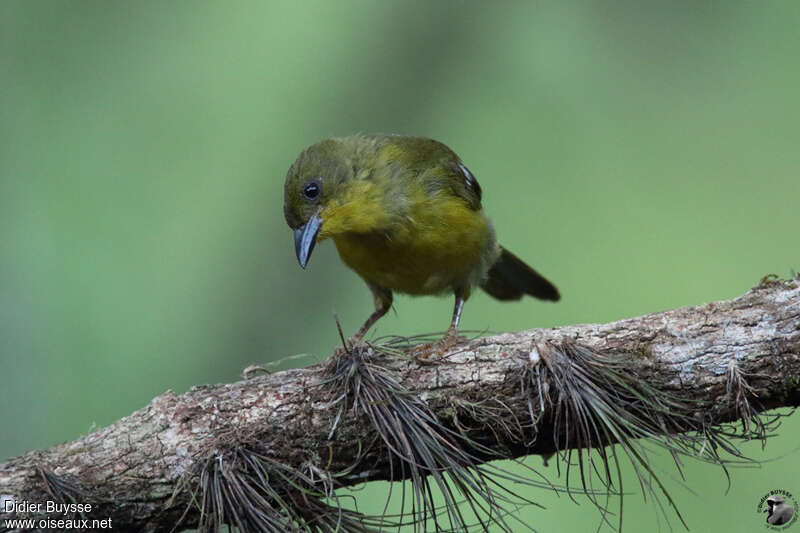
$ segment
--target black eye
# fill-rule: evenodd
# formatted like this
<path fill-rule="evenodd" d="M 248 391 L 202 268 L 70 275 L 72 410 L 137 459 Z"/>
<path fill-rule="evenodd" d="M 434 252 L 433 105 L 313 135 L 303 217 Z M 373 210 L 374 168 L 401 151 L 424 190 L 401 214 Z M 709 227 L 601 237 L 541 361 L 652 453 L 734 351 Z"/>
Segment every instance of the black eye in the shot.
<path fill-rule="evenodd" d="M 313 181 L 306 184 L 303 189 L 303 194 L 307 200 L 315 200 L 319 197 L 321 190 L 321 184 L 316 181 Z"/>

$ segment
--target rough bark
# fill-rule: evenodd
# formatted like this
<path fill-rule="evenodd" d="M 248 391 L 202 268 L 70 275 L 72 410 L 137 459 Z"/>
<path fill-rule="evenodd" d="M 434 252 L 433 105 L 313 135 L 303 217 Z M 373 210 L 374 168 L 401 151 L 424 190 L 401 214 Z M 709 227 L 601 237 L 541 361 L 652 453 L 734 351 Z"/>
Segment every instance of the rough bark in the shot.
<path fill-rule="evenodd" d="M 515 422 L 522 432 L 538 433 L 537 439 L 507 437 L 493 427 L 474 424 L 469 438 L 513 456 L 554 452 L 553 426 L 529 427 L 519 421 L 530 421 L 529 406 L 516 385 L 522 366 L 536 364 L 550 346 L 572 341 L 600 354 L 624 354 L 633 374 L 656 389 L 694 400 L 695 417 L 717 425 L 743 417 L 742 401 L 760 410 L 800 404 L 800 280 L 765 282 L 739 298 L 627 319 L 607 324 L 588 324 L 501 334 L 460 344 L 438 359 L 423 365 L 403 357 L 373 356 L 404 387 L 426 402 L 440 420 L 458 427 L 459 405 L 486 402 L 502 406 L 509 425 Z M 310 463 L 329 471 L 342 471 L 354 464 L 357 454 L 356 442 L 369 442 L 375 433 L 366 420 L 346 412 L 337 422 L 330 389 L 320 385 L 328 376 L 325 363 L 227 384 L 198 386 L 179 396 L 168 390 L 145 407 L 109 426 L 68 443 L 25 454 L 0 464 L 0 499 L 37 502 L 70 497 L 80 503 L 93 503 L 91 517 L 109 517 L 117 530 L 170 531 L 186 510 L 183 525 L 197 525 L 198 510 L 188 504 L 191 492 L 175 489 L 192 486 L 204 463 L 222 448 L 241 442 L 258 442 L 261 451 L 283 465 L 298 466 Z M 373 447 L 340 485 L 390 478 L 385 446 Z M 13 513 L 2 515 L 2 519 L 22 515 Z"/>

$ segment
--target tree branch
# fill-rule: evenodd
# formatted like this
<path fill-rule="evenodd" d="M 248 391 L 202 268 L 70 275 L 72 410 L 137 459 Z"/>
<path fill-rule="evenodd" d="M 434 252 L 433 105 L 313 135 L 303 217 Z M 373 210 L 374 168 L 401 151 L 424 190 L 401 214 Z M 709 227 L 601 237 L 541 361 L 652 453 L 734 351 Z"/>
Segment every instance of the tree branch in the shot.
<path fill-rule="evenodd" d="M 370 403 L 358 396 L 366 386 L 385 387 L 395 412 L 428 408 L 443 429 L 443 439 L 458 443 L 475 462 L 595 446 L 643 436 L 636 427 L 582 436 L 559 421 L 568 408 L 555 393 L 579 395 L 596 390 L 603 405 L 621 402 L 633 413 L 649 393 L 680 406 L 651 410 L 637 424 L 657 419 L 665 433 L 700 432 L 712 425 L 743 420 L 742 436 L 766 437 L 758 428 L 760 410 L 800 404 L 800 281 L 766 281 L 740 298 L 613 322 L 531 330 L 471 340 L 424 364 L 379 348 L 301 369 L 289 370 L 229 384 L 198 386 L 179 396 L 168 391 L 143 408 L 105 428 L 65 444 L 25 454 L 0 464 L 0 500 L 33 503 L 51 501 L 93 504 L 85 518 L 110 518 L 115 529 L 170 531 L 174 526 L 214 528 L 214 520 L 201 519 L 199 508 L 229 511 L 215 521 L 231 521 L 230 505 L 209 499 L 208 482 L 231 481 L 220 467 L 223 458 L 249 449 L 238 465 L 251 464 L 255 456 L 260 468 L 297 473 L 304 480 L 326 479 L 328 489 L 381 479 L 395 480 L 414 475 L 412 468 L 398 469 L 398 462 L 415 460 L 392 448 L 394 435 L 385 436 Z M 44 517 L 47 512 L 18 508 L 0 518 Z M 293 490 L 272 492 L 255 487 L 270 505 Z M 585 394 L 581 400 L 593 410 L 597 397 Z M 349 380 L 362 371 L 360 390 Z M 594 381 L 594 373 L 613 385 Z M 677 419 L 667 412 L 684 409 Z M 617 388 L 628 389 L 628 396 L 618 394 Z"/>

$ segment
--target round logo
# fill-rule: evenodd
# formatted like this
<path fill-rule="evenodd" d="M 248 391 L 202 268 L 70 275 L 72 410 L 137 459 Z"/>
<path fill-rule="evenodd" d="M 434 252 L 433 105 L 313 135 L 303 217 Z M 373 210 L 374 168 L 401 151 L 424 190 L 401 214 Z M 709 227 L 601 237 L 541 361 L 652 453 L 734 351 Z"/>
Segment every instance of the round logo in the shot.
<path fill-rule="evenodd" d="M 767 529 L 776 530 L 786 530 L 798 521 L 798 504 L 795 498 L 789 491 L 781 489 L 777 489 L 767 493 L 760 499 L 757 511 L 761 516 L 764 524 Z"/>

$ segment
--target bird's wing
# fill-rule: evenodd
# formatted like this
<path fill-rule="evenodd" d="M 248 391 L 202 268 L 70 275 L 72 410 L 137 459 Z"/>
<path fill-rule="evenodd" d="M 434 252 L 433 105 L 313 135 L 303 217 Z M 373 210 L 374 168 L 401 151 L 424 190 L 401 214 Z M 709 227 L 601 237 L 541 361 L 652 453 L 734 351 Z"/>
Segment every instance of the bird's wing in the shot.
<path fill-rule="evenodd" d="M 444 144 L 430 138 L 386 135 L 372 137 L 379 146 L 376 165 L 391 169 L 385 173 L 395 179 L 420 181 L 429 194 L 452 194 L 463 199 L 470 209 L 477 210 L 481 209 L 481 188 L 477 180 L 456 154 Z"/>
<path fill-rule="evenodd" d="M 482 190 L 477 180 L 468 168 L 458 159 L 456 165 L 457 170 L 456 175 L 458 181 L 454 181 L 454 192 L 465 199 L 471 207 L 476 210 L 481 208 Z"/>

